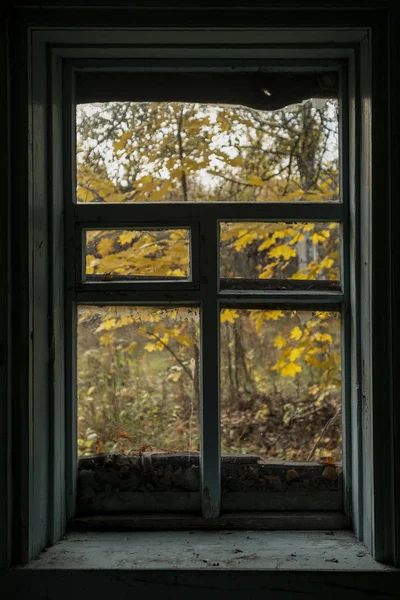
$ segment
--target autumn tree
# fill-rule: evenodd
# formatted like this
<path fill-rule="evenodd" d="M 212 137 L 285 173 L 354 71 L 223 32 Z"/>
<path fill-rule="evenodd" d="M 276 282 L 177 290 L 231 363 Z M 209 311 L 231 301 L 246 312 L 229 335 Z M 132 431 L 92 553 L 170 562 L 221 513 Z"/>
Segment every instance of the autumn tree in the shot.
<path fill-rule="evenodd" d="M 199 202 L 337 201 L 338 197 L 337 101 L 323 103 L 308 102 L 270 113 L 247 108 L 163 103 L 111 103 L 79 107 L 78 116 L 78 202 Z M 222 423 L 224 451 L 257 452 L 281 458 L 294 458 L 325 453 L 340 458 L 340 445 L 337 415 L 340 410 L 340 324 L 337 316 L 321 311 L 304 316 L 298 311 L 222 311 L 221 318 L 222 372 Z M 168 367 L 153 366 L 164 370 L 180 394 L 180 419 L 185 435 L 195 427 L 184 406 L 190 385 L 192 402 L 198 403 L 198 344 L 190 336 L 191 325 L 183 319 L 178 326 L 154 324 L 150 319 L 125 335 L 133 321 L 113 320 L 109 313 L 96 317 L 96 328 L 91 330 L 91 342 L 99 351 L 97 366 L 89 367 L 90 346 L 82 352 L 80 364 L 85 365 L 86 375 L 79 381 L 82 442 L 84 448 L 103 447 L 113 434 L 113 447 L 138 449 L 132 438 L 137 424 L 132 420 L 132 431 L 126 431 L 123 393 L 106 389 L 93 400 L 91 376 L 95 371 L 115 380 L 118 355 L 124 356 L 124 372 L 132 385 L 129 373 L 147 355 L 169 356 Z M 228 280 L 324 281 L 336 287 L 340 279 L 339 226 L 335 223 L 232 223 L 221 224 L 221 278 Z M 186 278 L 189 271 L 188 239 L 184 230 L 158 231 L 90 231 L 86 243 L 86 276 L 108 279 L 133 276 Z M 144 443 L 171 448 L 181 446 L 166 426 L 160 440 L 147 431 Z M 104 412 L 87 410 L 87 406 L 107 404 L 110 396 L 121 398 L 117 410 Z M 317 440 L 326 421 L 335 418 L 330 436 Z M 80 318 L 83 332 L 93 316 L 89 311 Z M 270 432 L 280 423 L 285 429 L 279 440 Z M 111 426 L 127 435 L 124 442 L 109 431 Z M 136 399 L 131 405 L 130 416 L 141 413 Z M 145 387 L 146 376 L 138 371 L 137 385 Z M 173 405 L 173 391 L 168 389 L 168 404 Z M 158 396 L 154 390 L 148 392 L 148 398 Z"/>

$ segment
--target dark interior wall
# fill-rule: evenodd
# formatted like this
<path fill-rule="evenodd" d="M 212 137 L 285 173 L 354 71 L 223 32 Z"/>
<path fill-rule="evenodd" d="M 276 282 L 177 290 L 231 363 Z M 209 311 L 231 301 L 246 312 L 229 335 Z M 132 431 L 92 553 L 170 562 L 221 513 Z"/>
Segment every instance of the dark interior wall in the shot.
<path fill-rule="evenodd" d="M 4 564 L 9 551 L 10 527 L 7 498 L 10 494 L 10 478 L 11 478 L 9 461 L 11 445 L 10 434 L 11 427 L 9 405 L 10 407 L 11 390 L 9 373 L 10 369 L 10 341 L 11 335 L 9 318 L 10 264 L 9 242 L 10 224 L 10 182 L 9 125 L 9 70 L 8 37 L 5 15 L 0 8 L 0 150 L 0 177 L 3 182 L 3 196 L 0 202 L 0 272 L 5 276 L 0 287 L 0 491 L 0 544 L 0 565 Z"/>
<path fill-rule="evenodd" d="M 16 301 L 10 297 L 12 265 L 12 249 L 10 245 L 10 216 L 12 212 L 13 232 L 18 231 L 18 213 L 12 209 L 11 182 L 15 180 L 16 161 L 10 166 L 9 74 L 12 80 L 18 79 L 19 64 L 11 40 L 13 31 L 27 22 L 45 26 L 90 25 L 161 26 L 166 25 L 219 26 L 224 25 L 246 27 L 284 21 L 287 10 L 308 7 L 326 11 L 327 24 L 340 19 L 341 14 L 349 24 L 361 19 L 365 9 L 373 9 L 387 20 L 388 52 L 386 59 L 390 61 L 391 85 L 388 106 L 392 120 L 392 142 L 391 151 L 392 173 L 391 181 L 392 193 L 398 193 L 398 154 L 400 150 L 400 126 L 397 114 L 400 67 L 400 53 L 398 41 L 399 19 L 395 11 L 396 2 L 373 0 L 302 1 L 294 0 L 272 1 L 253 0 L 247 3 L 235 1 L 202 2 L 194 0 L 190 3 L 181 1 L 87 0 L 6 0 L 0 8 L 0 180 L 2 184 L 0 202 L 0 271 L 3 280 L 0 286 L 0 491 L 10 488 L 11 472 L 11 425 L 9 408 L 12 394 L 11 350 L 15 359 L 21 350 L 10 327 L 11 303 Z M 321 574 L 303 573 L 247 574 L 243 573 L 233 576 L 228 572 L 202 574 L 192 573 L 177 575 L 169 573 L 132 573 L 123 575 L 116 573 L 96 574 L 76 571 L 60 573 L 48 572 L 22 574 L 11 571 L 0 575 L 0 590 L 7 591 L 7 598 L 86 598 L 90 597 L 105 598 L 116 593 L 121 597 L 151 597 L 151 591 L 166 598 L 201 597 L 205 592 L 211 599 L 229 589 L 231 598 L 267 598 L 285 600 L 291 598 L 339 598 L 345 593 L 356 600 L 370 598 L 400 598 L 400 575 L 364 573 L 357 575 L 350 573 Z M 5 494 L 0 493 L 0 561 L 12 537 Z M 394 261 L 393 284 L 393 296 L 399 299 L 400 261 Z M 400 223 L 399 206 L 393 205 L 392 223 L 394 228 Z M 297 25 L 312 25 L 313 18 L 311 12 L 309 17 L 303 16 Z M 399 332 L 399 318 L 393 320 L 394 335 Z M 400 255 L 399 243 L 391 249 L 396 257 Z M 395 350 L 394 361 L 399 365 L 399 353 Z M 19 107 L 12 105 L 14 116 L 18 114 Z M 399 476 L 396 485 L 400 487 Z"/>
<path fill-rule="evenodd" d="M 291 600 L 393 600 L 399 598 L 399 573 L 388 573 L 381 575 L 371 573 L 329 572 L 320 573 L 306 572 L 269 572 L 234 570 L 236 571 L 163 571 L 150 569 L 138 571 L 123 570 L 119 571 L 41 571 L 20 573 L 10 573 L 4 586 L 7 600 L 72 600 L 87 600 L 93 598 L 100 600 L 114 598 L 121 600 L 145 600 L 149 599 L 166 600 L 210 600 Z"/>

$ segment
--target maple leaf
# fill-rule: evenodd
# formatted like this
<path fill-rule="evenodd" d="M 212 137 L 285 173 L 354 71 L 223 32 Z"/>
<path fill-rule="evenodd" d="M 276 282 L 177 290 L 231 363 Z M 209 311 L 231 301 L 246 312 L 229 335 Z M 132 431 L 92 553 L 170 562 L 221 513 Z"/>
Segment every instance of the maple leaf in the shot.
<path fill-rule="evenodd" d="M 291 362 L 282 367 L 280 371 L 282 375 L 282 376 L 286 377 L 287 376 L 293 377 L 298 373 L 302 371 L 302 370 L 301 366 L 294 362 Z"/>
<path fill-rule="evenodd" d="M 126 245 L 124 244 L 131 243 L 137 236 L 137 231 L 124 231 L 119 237 L 119 241 L 121 245 Z"/>
<path fill-rule="evenodd" d="M 112 339 L 112 337 L 110 333 L 106 333 L 100 337 L 100 343 L 103 345 L 107 345 L 111 343 Z"/>
<path fill-rule="evenodd" d="M 332 337 L 331 335 L 326 333 L 323 333 L 317 332 L 314 337 L 316 341 L 324 342 L 325 341 L 331 343 L 332 343 Z"/>
<path fill-rule="evenodd" d="M 297 326 L 293 328 L 290 335 L 291 339 L 298 340 L 302 337 L 302 333 L 301 329 Z"/>
<path fill-rule="evenodd" d="M 286 345 L 286 341 L 283 337 L 283 336 L 279 334 L 279 335 L 275 337 L 274 344 L 275 347 L 279 349 L 281 349 Z"/>
<path fill-rule="evenodd" d="M 268 320 L 277 320 L 282 317 L 284 317 L 284 312 L 280 310 L 267 310 L 269 311 L 265 311 L 265 318 Z"/>
<path fill-rule="evenodd" d="M 282 257 L 286 260 L 288 260 L 292 257 L 296 257 L 296 252 L 294 248 L 293 248 L 288 245 L 281 245 L 276 247 L 269 251 L 268 256 L 272 258 L 277 258 Z"/>
<path fill-rule="evenodd" d="M 257 234 L 249 232 L 244 234 L 236 241 L 235 246 L 236 251 L 240 251 L 242 248 L 246 248 L 246 246 L 251 244 L 256 238 L 257 240 Z"/>
<path fill-rule="evenodd" d="M 303 348 L 296 348 L 292 350 L 291 351 L 289 357 L 290 361 L 294 361 L 301 356 L 304 350 Z"/>
<path fill-rule="evenodd" d="M 220 316 L 221 323 L 227 322 L 234 323 L 235 319 L 239 317 L 239 313 L 238 312 L 234 310 L 225 309 L 221 311 L 221 318 Z"/>
<path fill-rule="evenodd" d="M 114 242 L 112 239 L 108 238 L 103 238 L 98 242 L 97 247 L 97 249 L 100 254 L 104 256 L 113 252 L 114 248 Z"/>

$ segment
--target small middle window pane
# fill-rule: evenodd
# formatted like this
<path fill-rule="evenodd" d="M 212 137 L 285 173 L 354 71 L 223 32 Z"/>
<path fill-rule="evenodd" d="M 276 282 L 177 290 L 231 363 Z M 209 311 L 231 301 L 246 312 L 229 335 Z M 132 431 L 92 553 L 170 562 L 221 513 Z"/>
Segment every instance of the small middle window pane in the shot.
<path fill-rule="evenodd" d="M 220 227 L 220 272 L 222 289 L 233 289 L 247 287 L 251 288 L 296 289 L 338 289 L 340 281 L 340 225 L 336 222 L 221 222 Z"/>
<path fill-rule="evenodd" d="M 189 280 L 191 275 L 190 262 L 190 234 L 189 229 L 141 229 L 85 230 L 85 279 L 89 281 L 99 281 L 155 280 Z"/>

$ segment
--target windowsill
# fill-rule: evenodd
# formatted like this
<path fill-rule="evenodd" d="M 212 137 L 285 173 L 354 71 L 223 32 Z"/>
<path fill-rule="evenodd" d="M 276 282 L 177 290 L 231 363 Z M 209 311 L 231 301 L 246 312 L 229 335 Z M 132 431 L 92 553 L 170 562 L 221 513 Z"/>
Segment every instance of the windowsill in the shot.
<path fill-rule="evenodd" d="M 275 571 L 397 571 L 392 568 L 374 561 L 363 545 L 357 541 L 353 533 L 347 531 L 160 531 L 156 532 L 71 532 L 65 538 L 43 553 L 35 560 L 14 570 L 146 570 L 204 571 L 208 570 Z"/>

